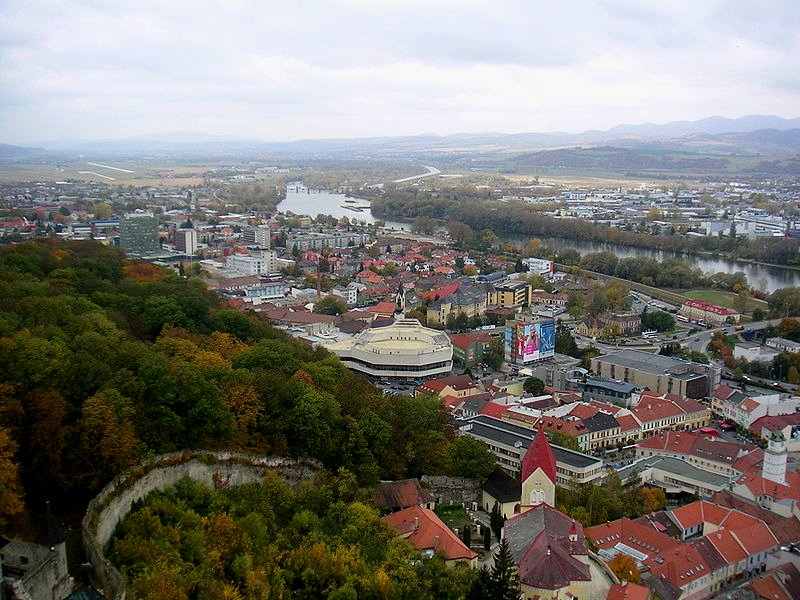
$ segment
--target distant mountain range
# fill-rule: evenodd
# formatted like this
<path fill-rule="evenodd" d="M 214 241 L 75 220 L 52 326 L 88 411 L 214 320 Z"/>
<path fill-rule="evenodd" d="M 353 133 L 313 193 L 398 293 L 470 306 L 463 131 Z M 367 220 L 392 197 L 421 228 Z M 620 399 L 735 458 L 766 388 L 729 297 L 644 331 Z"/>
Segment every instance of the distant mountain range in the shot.
<path fill-rule="evenodd" d="M 462 133 L 442 136 L 433 134 L 406 136 L 343 139 L 311 139 L 286 142 L 263 142 L 255 139 L 222 136 L 191 132 L 155 134 L 115 140 L 57 140 L 36 143 L 40 148 L 0 145 L 0 159 L 21 159 L 45 152 L 63 154 L 183 156 L 191 155 L 226 158 L 240 157 L 357 158 L 369 157 L 388 158 L 411 158 L 466 155 L 520 157 L 520 161 L 533 164 L 546 160 L 547 152 L 535 160 L 529 153 L 580 148 L 610 147 L 626 151 L 617 155 L 631 157 L 642 153 L 665 152 L 680 152 L 717 156 L 723 155 L 786 156 L 800 153 L 800 118 L 787 119 L 770 115 L 749 115 L 735 119 L 715 116 L 695 121 L 679 121 L 663 124 L 648 123 L 619 125 L 607 130 L 591 130 L 578 133 L 553 132 L 545 133 Z"/>

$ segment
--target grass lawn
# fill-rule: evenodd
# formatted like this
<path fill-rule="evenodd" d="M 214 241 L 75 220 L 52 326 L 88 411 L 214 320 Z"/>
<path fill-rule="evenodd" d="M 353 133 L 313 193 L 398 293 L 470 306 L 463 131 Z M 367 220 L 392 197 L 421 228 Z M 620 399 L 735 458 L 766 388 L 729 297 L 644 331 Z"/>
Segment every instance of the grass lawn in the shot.
<path fill-rule="evenodd" d="M 732 292 L 710 289 L 700 289 L 698 290 L 690 290 L 682 293 L 686 296 L 690 298 L 707 302 L 720 306 L 733 309 L 734 307 L 733 302 L 737 295 Z M 767 303 L 753 298 L 748 300 L 747 311 L 750 312 L 756 308 L 767 309 Z"/>
<path fill-rule="evenodd" d="M 439 516 L 446 525 L 452 529 L 457 527 L 461 532 L 465 524 L 469 522 L 469 517 L 465 509 L 460 504 L 456 505 L 437 505 L 434 512 Z"/>

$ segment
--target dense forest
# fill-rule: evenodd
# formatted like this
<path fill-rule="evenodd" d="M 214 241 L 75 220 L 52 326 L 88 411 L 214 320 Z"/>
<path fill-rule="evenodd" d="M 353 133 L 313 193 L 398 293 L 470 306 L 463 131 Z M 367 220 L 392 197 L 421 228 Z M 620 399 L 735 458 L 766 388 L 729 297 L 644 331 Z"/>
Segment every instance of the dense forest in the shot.
<path fill-rule="evenodd" d="M 412 545 L 398 537 L 369 504 L 367 495 L 352 475 L 343 470 L 334 476 L 324 472 L 292 489 L 273 474 L 258 484 L 214 490 L 185 478 L 172 490 L 151 493 L 124 521 L 111 545 L 110 556 L 129 582 L 129 594 L 137 600 L 170 598 L 176 600 L 195 598 L 199 600 L 235 599 L 334 598 L 341 600 L 358 598 L 463 599 L 477 575 L 465 565 L 447 569 L 441 556 L 421 561 Z"/>
<path fill-rule="evenodd" d="M 502 202 L 488 199 L 489 189 L 478 195 L 460 196 L 456 192 L 427 193 L 397 188 L 387 189 L 386 195 L 372 199 L 372 212 L 376 217 L 416 219 L 420 217 L 458 222 L 477 232 L 489 229 L 497 233 L 587 240 L 673 252 L 697 253 L 708 252 L 778 264 L 796 264 L 800 244 L 800 240 L 789 238 L 762 238 L 755 240 L 725 236 L 704 236 L 658 235 L 603 225 L 583 219 L 557 219 L 541 213 L 551 207 L 546 204 L 531 205 L 520 202 Z"/>
<path fill-rule="evenodd" d="M 235 449 L 275 455 L 310 456 L 329 467 L 349 469 L 363 486 L 379 480 L 432 474 L 460 474 L 465 467 L 459 442 L 454 446 L 436 398 L 386 397 L 359 375 L 352 374 L 330 353 L 303 345 L 253 316 L 228 309 L 198 281 L 189 281 L 162 267 L 124 260 L 118 251 L 93 242 L 40 241 L 0 247 L 0 528 L 24 528 L 26 513 L 41 510 L 46 497 L 74 503 L 76 510 L 111 478 L 146 455 L 186 448 Z"/>

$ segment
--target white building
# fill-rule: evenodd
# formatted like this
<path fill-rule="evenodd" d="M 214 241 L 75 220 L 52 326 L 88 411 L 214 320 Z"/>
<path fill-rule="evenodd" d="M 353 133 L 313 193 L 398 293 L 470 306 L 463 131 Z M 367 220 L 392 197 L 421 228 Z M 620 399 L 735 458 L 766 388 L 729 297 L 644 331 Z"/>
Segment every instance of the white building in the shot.
<path fill-rule="evenodd" d="M 800 352 L 800 343 L 780 337 L 766 338 L 765 345 L 780 352 L 795 353 Z"/>
<path fill-rule="evenodd" d="M 779 354 L 778 350 L 752 342 L 741 342 L 734 345 L 733 355 L 735 359 L 745 359 L 749 362 L 762 362 L 766 363 L 770 362 Z"/>
<path fill-rule="evenodd" d="M 389 326 L 367 329 L 351 339 L 333 343 L 326 346 L 328 350 L 336 354 L 348 368 L 377 379 L 415 380 L 437 377 L 448 374 L 452 369 L 452 345 L 448 336 L 443 332 L 423 327 L 417 319 L 399 319 Z"/>
<path fill-rule="evenodd" d="M 347 306 L 356 306 L 358 299 L 358 288 L 349 286 L 342 288 L 333 288 L 331 293 L 344 299 Z"/>
<path fill-rule="evenodd" d="M 550 277 L 553 273 L 554 270 L 553 265 L 553 261 L 531 257 L 529 258 L 522 259 L 522 263 L 527 267 L 530 273 L 540 275 L 546 277 Z"/>
<path fill-rule="evenodd" d="M 243 231 L 243 241 L 249 246 L 254 246 L 265 249 L 269 249 L 271 246 L 271 228 L 267 225 L 247 226 Z"/>
<path fill-rule="evenodd" d="M 228 257 L 226 265 L 228 268 L 242 275 L 266 275 L 278 272 L 277 254 L 273 251 L 264 249 L 250 248 L 248 255 L 236 254 Z"/>

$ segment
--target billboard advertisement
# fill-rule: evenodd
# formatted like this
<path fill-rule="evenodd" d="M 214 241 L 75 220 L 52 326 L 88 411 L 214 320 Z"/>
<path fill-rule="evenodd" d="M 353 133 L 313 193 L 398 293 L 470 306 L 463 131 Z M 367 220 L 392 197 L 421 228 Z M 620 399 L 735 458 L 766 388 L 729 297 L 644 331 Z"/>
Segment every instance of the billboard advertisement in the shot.
<path fill-rule="evenodd" d="M 555 321 L 545 321 L 536 323 L 515 322 L 506 329 L 506 354 L 510 362 L 521 363 L 526 363 L 553 356 L 555 349 Z"/>

